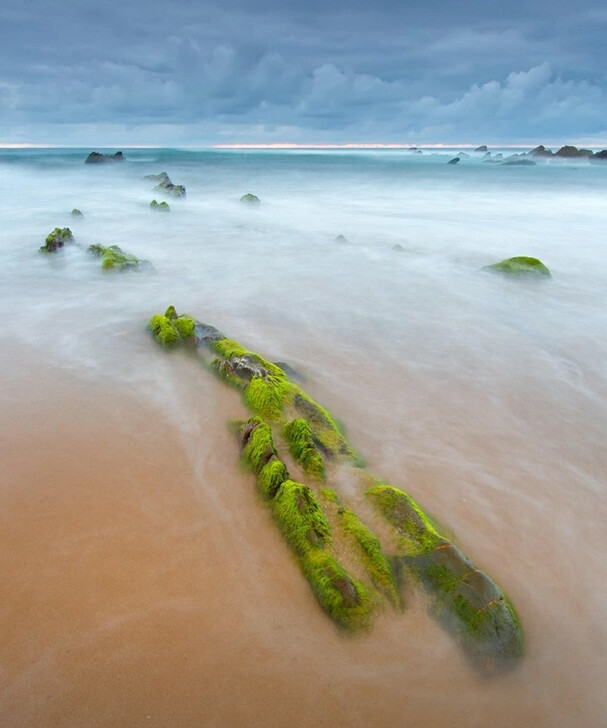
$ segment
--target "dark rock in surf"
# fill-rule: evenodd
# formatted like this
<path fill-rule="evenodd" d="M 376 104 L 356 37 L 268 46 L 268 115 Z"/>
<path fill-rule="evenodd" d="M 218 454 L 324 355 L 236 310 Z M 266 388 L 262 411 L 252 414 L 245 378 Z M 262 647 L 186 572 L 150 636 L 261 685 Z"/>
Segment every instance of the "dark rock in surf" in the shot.
<path fill-rule="evenodd" d="M 94 163 L 101 163 L 118 162 L 125 161 L 125 157 L 121 151 L 119 151 L 113 154 L 103 154 L 96 152 L 91 152 L 86 159 L 85 163 L 89 164 Z"/>
<path fill-rule="evenodd" d="M 461 161 L 459 156 L 457 157 L 455 157 L 448 161 L 447 164 L 452 165 L 458 164 Z"/>
<path fill-rule="evenodd" d="M 538 164 L 535 161 L 524 157 L 518 157 L 516 158 L 509 158 L 502 162 L 502 165 L 507 166 L 535 166 Z"/>
<path fill-rule="evenodd" d="M 476 152 L 488 152 L 488 148 L 486 145 L 482 145 L 473 150 Z"/>
<path fill-rule="evenodd" d="M 591 157 L 589 159 L 590 162 L 607 162 L 607 149 L 605 149 L 601 151 L 596 153 Z"/>
<path fill-rule="evenodd" d="M 528 151 L 528 156 L 537 157 L 549 158 L 554 156 L 554 153 L 549 149 L 547 149 L 544 145 L 540 145 L 532 149 L 529 153 Z"/>
<path fill-rule="evenodd" d="M 56 228 L 45 238 L 45 244 L 40 247 L 40 252 L 49 253 L 53 253 L 64 246 L 68 242 L 72 242 L 73 238 L 72 231 L 68 228 Z"/>
<path fill-rule="evenodd" d="M 562 147 L 556 152 L 554 156 L 562 158 L 570 159 L 581 158 L 588 158 L 593 156 L 592 150 L 582 149 L 578 149 L 576 146 L 567 145 Z"/>
<path fill-rule="evenodd" d="M 343 235 L 341 234 L 337 236 L 336 235 L 335 242 L 340 243 L 345 243 L 349 242 L 347 238 Z"/>

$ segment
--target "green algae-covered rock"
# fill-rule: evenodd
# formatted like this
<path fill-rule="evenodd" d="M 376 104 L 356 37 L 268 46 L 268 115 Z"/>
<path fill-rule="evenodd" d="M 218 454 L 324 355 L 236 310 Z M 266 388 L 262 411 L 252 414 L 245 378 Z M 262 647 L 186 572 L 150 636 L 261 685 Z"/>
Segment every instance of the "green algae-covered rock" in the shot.
<path fill-rule="evenodd" d="M 142 266 L 148 268 L 152 267 L 149 261 L 145 261 L 139 260 L 136 256 L 124 252 L 119 246 L 115 245 L 107 247 L 97 244 L 89 245 L 88 251 L 93 254 L 101 258 L 101 265 L 104 270 L 118 270 L 137 269 Z"/>
<path fill-rule="evenodd" d="M 160 203 L 156 200 L 155 199 L 149 204 L 150 208 L 159 211 L 170 211 L 170 207 L 168 203 L 165 201 L 160 202 Z"/>
<path fill-rule="evenodd" d="M 255 205 L 260 204 L 260 199 L 256 195 L 249 193 L 245 193 L 240 199 L 241 202 L 246 204 Z"/>
<path fill-rule="evenodd" d="M 165 171 L 157 175 L 149 175 L 144 178 L 157 181 L 158 183 L 153 189 L 157 191 L 161 191 L 176 197 L 185 197 L 186 193 L 186 188 L 182 185 L 174 185 Z"/>
<path fill-rule="evenodd" d="M 522 632 L 514 610 L 497 584 L 477 567 L 447 538 L 408 494 L 382 482 L 363 469 L 361 461 L 330 414 L 288 378 L 284 370 L 222 334 L 216 328 L 187 317 L 191 334 L 187 341 L 195 343 L 206 367 L 212 365 L 224 380 L 242 392 L 245 402 L 255 416 L 239 425 L 243 461 L 256 476 L 258 489 L 272 510 L 276 522 L 293 552 L 320 605 L 339 627 L 352 631 L 368 625 L 373 606 L 383 598 L 398 609 L 401 605 L 394 571 L 405 572 L 429 594 L 433 614 L 460 642 L 473 665 L 484 672 L 495 672 L 514 665 L 523 652 Z M 343 487 L 344 481 L 366 493 L 393 532 L 381 535 L 393 544 L 390 558 L 382 551 L 382 543 L 354 511 L 344 507 L 336 493 L 328 488 L 321 490 L 323 506 L 313 489 L 332 478 Z M 164 314 L 151 318 L 150 327 L 161 344 L 172 343 L 179 339 L 176 323 L 180 318 L 171 305 Z M 293 480 L 275 444 L 274 433 L 281 433 L 295 459 L 311 482 L 309 486 Z M 211 365 L 209 355 L 216 357 Z"/>
<path fill-rule="evenodd" d="M 433 597 L 433 610 L 440 621 L 459 638 L 473 664 L 488 672 L 499 670 L 522 655 L 523 645 L 522 634 L 518 620 L 511 605 L 497 585 L 481 571 L 451 542 L 439 534 L 436 528 L 415 502 L 405 493 L 389 485 L 381 484 L 370 488 L 367 493 L 399 535 L 398 552 L 400 563 L 419 578 L 422 584 Z"/>
<path fill-rule="evenodd" d="M 179 337 L 176 329 L 172 325 L 169 319 L 162 315 L 158 314 L 151 318 L 148 325 L 154 336 L 159 343 L 164 346 L 169 346 L 177 342 Z"/>
<path fill-rule="evenodd" d="M 73 234 L 69 228 L 56 228 L 45 238 L 45 244 L 39 248 L 41 252 L 49 253 L 56 252 L 58 249 L 63 247 L 65 243 L 73 241 Z"/>
<path fill-rule="evenodd" d="M 507 259 L 491 265 L 485 266 L 483 270 L 495 272 L 513 276 L 528 276 L 551 277 L 550 271 L 539 259 L 532 257 L 519 256 Z"/>
<path fill-rule="evenodd" d="M 319 604 L 339 628 L 348 631 L 355 631 L 368 626 L 373 606 L 373 601 L 366 586 L 352 577 L 331 551 L 333 541 L 330 524 L 312 489 L 291 479 L 274 446 L 271 428 L 258 416 L 240 424 L 240 433 L 243 461 L 257 476 L 258 488 L 270 505 L 275 520 L 286 541 L 295 554 L 302 572 L 309 584 Z"/>
<path fill-rule="evenodd" d="M 79 209 L 75 208 L 71 211 L 71 215 L 74 217 L 83 217 L 83 214 Z"/>

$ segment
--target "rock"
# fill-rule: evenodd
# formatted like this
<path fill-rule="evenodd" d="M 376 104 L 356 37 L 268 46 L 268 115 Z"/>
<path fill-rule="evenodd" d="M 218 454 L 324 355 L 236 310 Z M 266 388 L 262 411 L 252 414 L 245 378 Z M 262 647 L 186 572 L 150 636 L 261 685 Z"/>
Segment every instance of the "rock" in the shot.
<path fill-rule="evenodd" d="M 151 180 L 160 182 L 163 181 L 170 181 L 169 175 L 165 172 L 162 172 L 158 174 L 148 175 L 144 176 L 145 181 L 146 180 Z"/>
<path fill-rule="evenodd" d="M 473 150 L 476 152 L 488 152 L 488 148 L 486 145 L 482 145 Z"/>
<path fill-rule="evenodd" d="M 302 383 L 306 381 L 306 377 L 286 362 L 279 361 L 273 363 L 280 368 L 289 378 Z"/>
<path fill-rule="evenodd" d="M 335 242 L 340 243 L 346 243 L 350 242 L 348 240 L 344 235 L 340 234 L 335 238 Z"/>
<path fill-rule="evenodd" d="M 79 209 L 75 208 L 71 211 L 71 215 L 75 217 L 83 217 L 83 214 Z"/>
<path fill-rule="evenodd" d="M 465 152 L 461 151 L 462 152 L 459 152 L 457 156 L 461 159 L 465 159 L 470 157 L 470 155 Z"/>
<path fill-rule="evenodd" d="M 186 193 L 185 187 L 181 185 L 174 185 L 167 174 L 163 172 L 159 175 L 155 176 L 149 176 L 148 179 L 153 179 L 160 180 L 158 184 L 153 189 L 157 191 L 162 191 L 176 197 L 185 197 Z"/>
<path fill-rule="evenodd" d="M 96 152 L 91 152 L 86 159 L 84 163 L 99 163 L 118 162 L 125 161 L 125 157 L 121 151 L 119 151 L 113 154 L 103 154 Z"/>
<path fill-rule="evenodd" d="M 166 201 L 158 202 L 154 199 L 150 204 L 150 208 L 155 210 L 162 211 L 170 211 L 170 207 Z"/>
<path fill-rule="evenodd" d="M 404 247 L 399 243 L 398 243 L 393 246 L 392 250 L 400 252 L 404 251 Z"/>
<path fill-rule="evenodd" d="M 418 151 L 417 148 L 418 147 L 410 147 L 408 150 L 408 151 L 413 153 Z"/>
<path fill-rule="evenodd" d="M 124 252 L 119 246 L 115 245 L 105 247 L 98 244 L 90 245 L 87 251 L 101 258 L 101 267 L 105 270 L 149 269 L 153 267 L 149 261 L 139 260 L 136 256 Z"/>
<path fill-rule="evenodd" d="M 519 256 L 503 260 L 497 263 L 483 267 L 483 270 L 500 273 L 512 276 L 528 276 L 551 277 L 550 271 L 539 259 L 531 257 Z"/>
<path fill-rule="evenodd" d="M 246 193 L 240 198 L 240 202 L 251 205 L 256 205 L 260 204 L 260 199 L 255 195 L 251 193 Z"/>
<path fill-rule="evenodd" d="M 607 162 L 607 149 L 605 149 L 601 151 L 594 154 L 593 155 L 593 156 L 589 158 L 589 161 L 594 163 L 597 162 Z"/>
<path fill-rule="evenodd" d="M 491 158 L 491 152 L 487 151 L 483 156 L 482 158 L 483 160 L 487 160 Z"/>
<path fill-rule="evenodd" d="M 455 157 L 448 161 L 447 164 L 452 165 L 458 164 L 461 161 L 459 156 L 457 157 Z"/>
<path fill-rule="evenodd" d="M 513 159 L 509 158 L 502 162 L 502 165 L 509 166 L 514 166 L 512 165 L 521 166 L 536 166 L 537 162 L 527 158 L 515 158 Z"/>
<path fill-rule="evenodd" d="M 56 228 L 45 238 L 45 244 L 39 248 L 41 252 L 50 253 L 56 252 L 58 249 L 63 247 L 65 243 L 73 241 L 73 234 L 69 228 Z"/>
<path fill-rule="evenodd" d="M 567 145 L 562 147 L 556 152 L 554 156 L 571 159 L 572 158 L 588 158 L 593 156 L 592 150 L 583 149 L 579 149 L 574 146 Z"/>
<path fill-rule="evenodd" d="M 540 145 L 532 149 L 529 153 L 528 151 L 528 156 L 539 157 L 544 157 L 548 158 L 554 156 L 554 153 L 549 149 L 547 149 L 544 145 Z"/>

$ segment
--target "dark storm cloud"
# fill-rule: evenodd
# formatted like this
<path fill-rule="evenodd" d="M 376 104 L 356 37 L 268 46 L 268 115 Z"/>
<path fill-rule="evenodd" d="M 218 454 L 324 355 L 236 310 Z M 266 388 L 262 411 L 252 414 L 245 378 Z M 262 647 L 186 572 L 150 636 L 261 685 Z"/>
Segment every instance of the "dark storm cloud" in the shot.
<path fill-rule="evenodd" d="M 410 4 L 387 2 L 294 3 L 265 0 L 258 2 L 118 2 L 6 0 L 0 12 L 0 140 L 74 141 L 91 134 L 126 134 L 132 143 L 207 143 L 215 141 L 451 141 L 500 140 L 601 137 L 607 128 L 605 29 L 607 14 L 599 3 L 583 0 L 575 5 L 562 2 L 430 2 Z"/>

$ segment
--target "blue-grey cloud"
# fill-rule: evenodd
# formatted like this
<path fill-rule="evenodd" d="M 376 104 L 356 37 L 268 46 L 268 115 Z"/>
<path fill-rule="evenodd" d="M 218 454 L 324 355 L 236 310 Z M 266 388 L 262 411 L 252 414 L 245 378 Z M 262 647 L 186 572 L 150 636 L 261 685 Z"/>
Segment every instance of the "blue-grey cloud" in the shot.
<path fill-rule="evenodd" d="M 194 3 L 178 0 L 169 5 L 132 0 L 127 2 L 5 0 L 0 15 L 0 141 L 33 141 L 59 143 L 111 143 L 118 129 L 125 143 L 212 143 L 216 141 L 370 141 L 443 142 L 490 141 L 600 139 L 607 127 L 607 50 L 604 42 L 607 14 L 597 1 L 581 0 L 575 6 L 562 0 L 514 0 L 506 5 L 469 0 L 416 3 L 349 1 L 298 3 L 273 0 Z"/>

